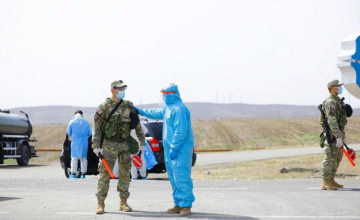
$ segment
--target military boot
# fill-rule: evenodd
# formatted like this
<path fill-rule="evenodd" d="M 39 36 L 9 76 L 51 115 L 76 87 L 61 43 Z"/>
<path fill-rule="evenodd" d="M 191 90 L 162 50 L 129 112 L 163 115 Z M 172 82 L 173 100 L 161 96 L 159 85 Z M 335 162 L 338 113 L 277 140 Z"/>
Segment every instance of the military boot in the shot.
<path fill-rule="evenodd" d="M 332 185 L 338 188 L 343 188 L 343 185 L 340 184 L 335 181 L 333 177 L 331 180 L 330 178 L 330 181 L 331 185 Z"/>
<path fill-rule="evenodd" d="M 99 200 L 98 203 L 96 211 L 96 214 L 103 214 L 104 212 L 105 207 L 104 200 Z"/>
<path fill-rule="evenodd" d="M 180 215 L 181 216 L 187 216 L 191 214 L 191 209 L 187 207 L 183 207 L 185 208 L 181 208 Z"/>
<path fill-rule="evenodd" d="M 132 209 L 127 203 L 127 199 L 125 198 L 121 198 L 119 210 L 122 211 L 127 212 L 131 212 L 132 210 Z"/>
<path fill-rule="evenodd" d="M 175 206 L 172 208 L 167 210 L 167 213 L 180 213 L 181 209 L 179 206 Z"/>
<path fill-rule="evenodd" d="M 324 178 L 322 184 L 321 189 L 324 190 L 337 190 L 337 187 L 332 185 L 330 182 L 330 180 L 324 180 Z"/>

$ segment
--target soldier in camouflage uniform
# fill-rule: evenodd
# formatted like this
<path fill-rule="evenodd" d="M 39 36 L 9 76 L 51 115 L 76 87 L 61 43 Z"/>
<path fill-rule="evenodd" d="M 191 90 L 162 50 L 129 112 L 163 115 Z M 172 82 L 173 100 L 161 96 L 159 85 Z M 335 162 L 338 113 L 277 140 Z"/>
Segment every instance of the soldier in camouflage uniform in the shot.
<path fill-rule="evenodd" d="M 335 190 L 344 186 L 337 183 L 334 179 L 341 160 L 342 160 L 343 154 L 341 148 L 345 142 L 346 138 L 344 129 L 347 122 L 345 113 L 342 113 L 341 121 L 339 122 L 341 111 L 342 106 L 338 95 L 342 93 L 342 84 L 337 80 L 331 80 L 327 85 L 328 89 L 330 93 L 329 97 L 323 102 L 323 110 L 325 114 L 326 119 L 329 125 L 330 138 L 333 142 L 329 145 L 325 144 L 325 156 L 322 162 L 322 174 L 323 180 L 321 188 L 323 190 Z"/>
<path fill-rule="evenodd" d="M 130 133 L 129 123 L 131 122 L 130 113 L 136 113 L 131 102 L 123 99 L 125 95 L 125 90 L 127 87 L 122 80 L 118 80 L 111 83 L 111 89 L 112 97 L 106 99 L 103 103 L 99 105 L 94 117 L 93 138 L 93 143 L 92 147 L 97 157 L 101 151 L 109 166 L 113 167 L 117 157 L 119 164 L 119 175 L 117 189 L 120 196 L 120 205 L 119 210 L 128 212 L 133 210 L 128 206 L 127 201 L 130 195 L 129 191 L 131 162 L 131 158 L 128 145 L 127 147 L 126 140 Z M 103 214 L 105 206 L 104 201 L 107 195 L 109 188 L 110 176 L 101 160 L 99 162 L 99 167 L 98 186 L 96 195 L 98 200 L 98 205 L 96 210 L 96 214 Z M 140 123 L 136 126 L 135 130 L 141 146 L 145 146 L 145 140 L 143 131 Z M 115 112 L 111 116 L 107 124 L 106 121 L 111 112 L 121 100 L 123 100 Z M 102 146 L 100 146 L 101 136 L 104 132 L 104 137 Z"/>

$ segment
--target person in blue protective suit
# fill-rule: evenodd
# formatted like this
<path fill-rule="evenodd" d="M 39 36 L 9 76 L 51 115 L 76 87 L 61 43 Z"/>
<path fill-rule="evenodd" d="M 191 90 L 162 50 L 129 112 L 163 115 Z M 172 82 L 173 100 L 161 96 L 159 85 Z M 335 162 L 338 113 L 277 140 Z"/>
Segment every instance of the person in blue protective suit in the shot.
<path fill-rule="evenodd" d="M 78 165 L 78 160 L 82 161 L 81 162 L 81 178 L 84 179 L 87 171 L 87 159 L 88 143 L 88 139 L 92 134 L 91 128 L 89 122 L 83 118 L 83 111 L 79 110 L 75 112 L 75 119 L 71 120 L 68 125 L 67 130 L 67 134 L 72 137 L 71 146 L 71 173 L 72 175 L 68 178 L 76 178 L 76 173 Z"/>
<path fill-rule="evenodd" d="M 191 177 L 192 153 L 193 155 L 194 139 L 191 123 L 191 119 L 190 112 L 187 107 L 183 104 L 177 85 L 170 83 L 161 90 L 166 106 L 161 109 L 140 109 L 135 107 L 139 114 L 152 119 L 163 119 L 163 141 L 165 157 L 165 164 L 169 179 L 172 186 L 173 192 L 172 194 L 175 206 L 172 208 L 167 210 L 168 213 L 180 213 L 181 216 L 185 216 L 190 215 L 192 204 L 195 200 L 193 193 L 193 183 Z"/>

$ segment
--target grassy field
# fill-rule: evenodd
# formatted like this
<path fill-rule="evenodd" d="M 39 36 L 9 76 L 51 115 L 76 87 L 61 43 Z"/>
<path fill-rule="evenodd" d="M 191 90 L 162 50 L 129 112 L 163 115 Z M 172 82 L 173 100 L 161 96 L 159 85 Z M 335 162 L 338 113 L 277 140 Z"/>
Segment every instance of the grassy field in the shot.
<path fill-rule="evenodd" d="M 194 120 L 192 123 L 195 136 L 196 149 L 223 149 L 246 150 L 278 148 L 286 148 L 301 147 L 318 146 L 319 135 L 322 131 L 317 118 L 295 118 L 293 119 L 258 119 Z M 227 165 L 226 167 L 194 167 L 193 175 L 195 179 L 212 179 L 223 178 L 231 179 L 235 178 L 244 179 L 249 179 L 293 178 L 305 176 L 318 176 L 318 174 L 312 173 L 298 173 L 280 174 L 279 171 L 283 166 L 291 166 L 321 169 L 321 162 L 323 155 L 295 158 L 277 159 L 266 161 L 258 161 Z M 66 124 L 34 126 L 33 136 L 39 141 L 34 143 L 36 149 L 62 149 L 66 134 Z M 360 116 L 349 118 L 346 130 L 348 144 L 359 143 L 360 137 Z M 60 152 L 38 152 L 39 158 L 33 158 L 30 163 L 42 163 L 55 161 L 59 159 Z M 348 173 L 357 170 L 351 166 L 349 169 L 341 170 L 340 172 Z M 16 160 L 5 160 L 6 163 L 16 163 Z M 341 166 L 348 164 L 347 160 L 344 156 L 344 161 Z M 210 170 L 210 175 L 205 174 Z"/>
<path fill-rule="evenodd" d="M 264 160 L 230 164 L 193 167 L 192 176 L 193 179 L 202 180 L 229 179 L 244 179 L 248 180 L 255 179 L 281 179 L 304 178 L 322 178 L 321 173 L 321 166 L 324 155 L 311 155 L 309 156 L 304 156 L 287 158 Z M 360 174 L 358 167 L 360 163 L 360 159 L 358 158 L 354 161 L 357 165 L 353 167 L 345 156 L 344 156 L 341 162 L 337 173 L 340 174 L 339 178 L 353 179 L 358 178 Z M 285 167 L 292 168 L 299 168 L 314 169 L 318 171 L 280 173 L 280 170 Z M 357 155 L 360 155 L 360 152 L 356 152 Z"/>
<path fill-rule="evenodd" d="M 317 118 L 296 118 L 292 119 L 253 119 L 199 120 L 192 122 L 195 136 L 196 149 L 234 149 L 238 150 L 253 149 L 278 148 L 305 147 L 314 146 L 318 146 L 319 136 L 322 131 L 322 129 Z M 355 143 L 359 143 L 360 133 L 360 116 L 348 118 L 348 125 L 346 126 L 347 140 L 348 144 Z"/>
<path fill-rule="evenodd" d="M 293 119 L 250 119 L 198 120 L 192 121 L 195 138 L 195 143 L 196 149 L 233 149 L 237 150 L 256 149 L 301 147 L 318 146 L 319 136 L 322 130 L 317 118 L 295 118 Z M 66 124 L 59 124 L 57 125 L 51 125 L 35 126 L 32 136 L 39 140 L 34 144 L 37 149 L 61 149 L 66 135 Z M 348 118 L 348 125 L 346 126 L 347 140 L 348 144 L 359 143 L 360 137 L 360 116 Z"/>

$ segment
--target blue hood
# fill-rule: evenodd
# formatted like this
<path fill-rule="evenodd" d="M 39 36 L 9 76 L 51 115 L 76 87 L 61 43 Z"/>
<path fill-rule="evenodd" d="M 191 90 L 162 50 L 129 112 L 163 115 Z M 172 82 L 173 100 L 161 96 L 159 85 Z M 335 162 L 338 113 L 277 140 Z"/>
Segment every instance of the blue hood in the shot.
<path fill-rule="evenodd" d="M 169 92 L 176 92 L 174 93 L 165 94 L 165 98 L 164 100 L 167 105 L 170 105 L 179 102 L 183 101 L 182 100 L 180 97 L 180 92 L 179 94 L 178 86 L 173 83 L 169 83 L 169 84 L 165 86 L 162 90 L 162 91 Z"/>

